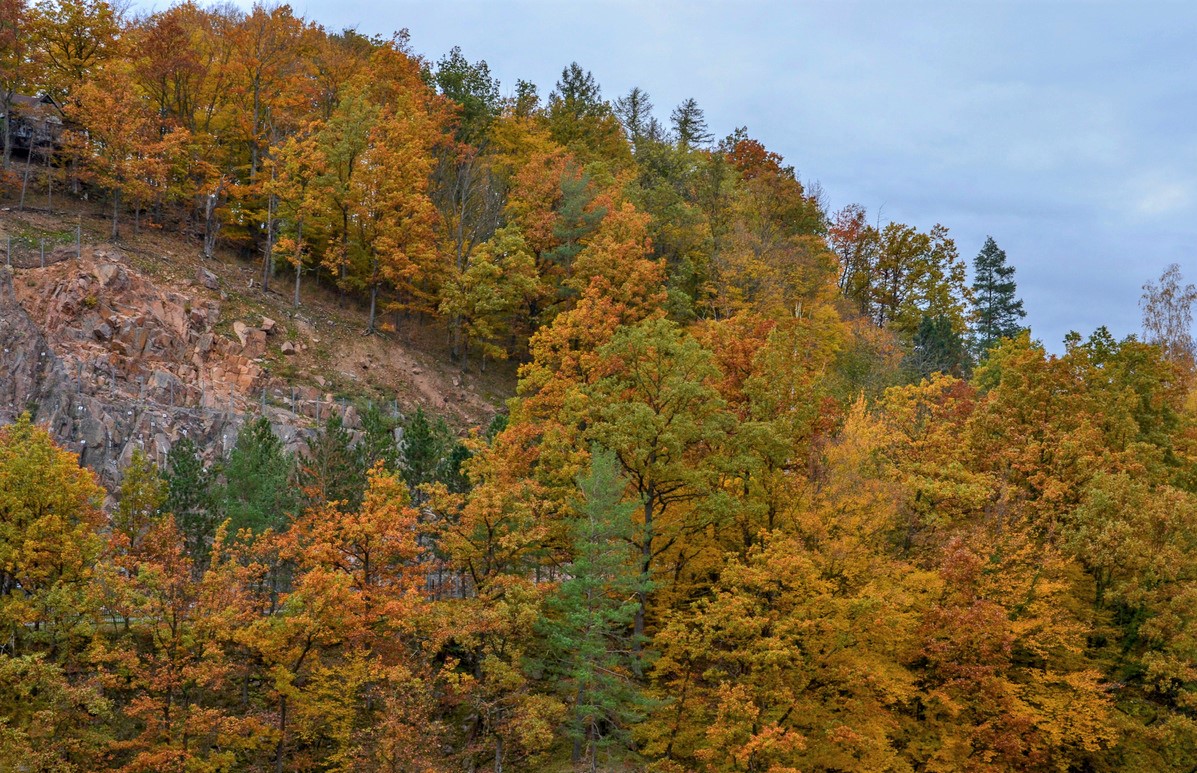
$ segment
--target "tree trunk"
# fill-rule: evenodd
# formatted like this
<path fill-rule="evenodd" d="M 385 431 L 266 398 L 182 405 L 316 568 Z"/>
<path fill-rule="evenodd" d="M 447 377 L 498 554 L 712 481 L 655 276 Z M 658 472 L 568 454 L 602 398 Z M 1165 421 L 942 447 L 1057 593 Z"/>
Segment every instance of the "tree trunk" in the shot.
<path fill-rule="evenodd" d="M 574 738 L 571 756 L 571 762 L 575 765 L 581 761 L 583 750 L 583 735 L 586 733 L 582 733 Z M 584 689 L 579 681 L 576 695 L 575 704 L 575 712 L 577 712 L 583 701 L 584 697 Z"/>
<path fill-rule="evenodd" d="M 269 292 L 269 282 L 271 277 L 273 266 L 273 239 L 275 198 L 272 193 L 268 198 L 266 230 L 266 240 L 263 263 L 262 286 L 263 293 Z"/>
<path fill-rule="evenodd" d="M 113 192 L 112 226 L 111 233 L 111 240 L 115 242 L 119 237 L 119 215 L 120 193 L 120 189 L 116 188 Z"/>
<path fill-rule="evenodd" d="M 302 264 L 297 261 L 295 268 L 295 275 L 293 301 L 293 308 L 300 308 L 300 298 L 301 278 Z"/>
<path fill-rule="evenodd" d="M 280 737 L 276 749 L 276 769 L 277 773 L 282 773 L 285 769 L 285 754 L 287 709 L 286 696 L 280 696 L 280 710 L 279 723 Z"/>
<path fill-rule="evenodd" d="M 301 276 L 303 264 L 302 242 L 303 236 L 303 225 L 302 220 L 298 223 L 297 232 L 297 246 L 295 260 L 295 275 L 293 305 L 294 308 L 299 308 L 300 304 L 300 290 Z"/>
<path fill-rule="evenodd" d="M 367 334 L 375 334 L 376 303 L 378 288 L 376 283 L 372 283 L 371 288 L 370 303 L 369 320 L 367 330 Z"/>
<path fill-rule="evenodd" d="M 641 664 L 639 656 L 642 650 L 642 643 L 645 627 L 647 600 L 647 588 L 650 577 L 652 554 L 653 520 L 655 505 L 655 487 L 651 485 L 645 493 L 644 511 L 644 532 L 641 538 L 641 560 L 640 587 L 635 591 L 638 603 L 634 619 L 634 632 L 633 651 L 637 656 L 633 661 L 636 675 L 640 676 Z"/>
<path fill-rule="evenodd" d="M 23 178 L 19 206 L 17 211 L 23 211 L 24 207 L 26 193 L 32 160 L 32 150 L 30 150 L 28 155 Z"/>
<path fill-rule="evenodd" d="M 212 193 L 205 196 L 203 257 L 209 259 L 213 258 L 218 229 L 215 213 L 219 193 Z"/>
<path fill-rule="evenodd" d="M 3 136 L 3 169 L 9 170 L 11 160 L 12 138 L 11 134 L 12 114 L 12 95 L 10 91 L 6 96 L 4 106 L 5 122 Z"/>

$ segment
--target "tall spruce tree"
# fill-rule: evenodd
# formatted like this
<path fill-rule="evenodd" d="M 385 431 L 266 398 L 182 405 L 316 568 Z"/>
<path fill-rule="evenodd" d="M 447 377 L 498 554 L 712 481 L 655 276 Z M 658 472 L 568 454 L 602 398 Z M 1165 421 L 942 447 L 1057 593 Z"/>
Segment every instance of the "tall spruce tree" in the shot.
<path fill-rule="evenodd" d="M 973 348 L 978 360 L 983 359 L 986 352 L 1002 338 L 1013 338 L 1024 329 L 1020 321 L 1025 316 L 1022 301 L 1016 297 L 1015 268 L 1007 264 L 1006 253 L 1000 249 L 992 237 L 987 237 L 986 242 L 974 261 L 973 302 L 974 329 L 973 334 Z"/>
<path fill-rule="evenodd" d="M 175 516 L 176 522 L 184 537 L 186 550 L 193 563 L 193 571 L 199 575 L 207 566 L 212 542 L 220 517 L 219 506 L 214 488 L 216 472 L 204 464 L 198 446 L 189 438 L 185 437 L 171 447 L 163 474 L 168 488 L 163 508 Z"/>

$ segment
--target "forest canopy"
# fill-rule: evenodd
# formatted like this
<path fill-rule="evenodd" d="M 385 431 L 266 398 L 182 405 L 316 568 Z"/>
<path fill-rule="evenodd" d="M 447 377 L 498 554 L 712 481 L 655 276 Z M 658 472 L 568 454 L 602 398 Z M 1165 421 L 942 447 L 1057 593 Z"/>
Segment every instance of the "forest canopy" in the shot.
<path fill-rule="evenodd" d="M 610 99 L 590 72 L 571 62 L 547 96 L 525 80 L 502 89 L 487 65 L 454 48 L 435 61 L 413 52 L 406 38 L 330 32 L 286 7 L 182 4 L 136 17 L 100 0 L 0 0 L 0 98 L 4 121 L 4 185 L 15 196 L 36 163 L 59 190 L 103 202 L 113 238 L 146 226 L 176 231 L 207 258 L 222 250 L 254 265 L 263 292 L 284 282 L 299 307 L 308 276 L 360 301 L 369 334 L 417 316 L 444 330 L 454 362 L 516 360 L 517 391 L 496 423 L 460 437 L 423 409 L 399 420 L 370 411 L 358 433 L 329 418 L 300 454 L 289 453 L 267 421 L 248 422 L 229 453 L 209 466 L 191 442 L 177 443 L 162 467 L 135 453 L 109 508 L 94 477 L 27 418 L 0 429 L 0 768 L 18 759 L 26 770 L 264 770 L 1041 771 L 1190 770 L 1197 766 L 1197 441 L 1191 308 L 1197 294 L 1174 267 L 1143 289 L 1144 337 L 1073 333 L 1054 355 L 1026 329 L 1013 266 L 994 238 L 963 257 L 947 227 L 885 222 L 855 204 L 836 211 L 782 158 L 741 127 L 719 139 L 694 98 L 660 114 L 641 88 Z M 62 113 L 59 135 L 31 135 L 26 95 L 46 95 Z"/>

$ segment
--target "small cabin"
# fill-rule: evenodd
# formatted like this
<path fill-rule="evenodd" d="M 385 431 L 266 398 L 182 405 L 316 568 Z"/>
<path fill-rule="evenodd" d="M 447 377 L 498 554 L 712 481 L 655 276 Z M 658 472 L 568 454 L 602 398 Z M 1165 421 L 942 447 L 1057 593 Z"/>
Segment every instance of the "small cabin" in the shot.
<path fill-rule="evenodd" d="M 12 110 L 12 122 L 11 133 L 13 149 L 27 153 L 58 145 L 64 129 L 63 112 L 58 102 L 50 95 L 44 94 L 36 97 L 21 95 L 14 95 L 11 100 Z M 0 111 L 0 121 L 6 117 Z"/>

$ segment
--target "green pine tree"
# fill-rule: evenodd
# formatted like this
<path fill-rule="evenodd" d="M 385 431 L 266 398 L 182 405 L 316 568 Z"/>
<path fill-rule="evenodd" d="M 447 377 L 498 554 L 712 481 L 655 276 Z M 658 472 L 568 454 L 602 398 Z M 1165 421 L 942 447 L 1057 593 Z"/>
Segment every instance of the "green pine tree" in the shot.
<path fill-rule="evenodd" d="M 371 403 L 362 414 L 363 437 L 361 441 L 362 447 L 363 461 L 367 470 L 380 463 L 388 471 L 397 471 L 399 463 L 399 448 L 396 442 L 395 431 L 400 425 L 400 421 L 387 414 Z"/>
<path fill-rule="evenodd" d="M 294 460 L 274 433 L 268 420 L 260 417 L 242 428 L 225 465 L 225 481 L 221 498 L 226 517 L 230 520 L 230 534 L 240 529 L 250 529 L 257 534 L 268 529 L 283 530 L 300 507 L 299 491 L 294 486 Z"/>
<path fill-rule="evenodd" d="M 912 381 L 916 382 L 938 372 L 962 378 L 967 377 L 971 369 L 971 360 L 965 340 L 953 327 L 950 319 L 942 315 L 923 317 L 913 339 L 913 350 L 906 358 L 903 364 Z"/>
<path fill-rule="evenodd" d="M 572 742 L 574 764 L 585 761 L 590 770 L 596 770 L 600 755 L 613 747 L 629 745 L 629 726 L 638 720 L 646 702 L 634 678 L 632 626 L 637 610 L 641 581 L 632 544 L 633 514 L 638 504 L 621 500 L 626 487 L 613 452 L 595 447 L 589 473 L 578 480 L 582 500 L 574 505 L 580 514 L 572 528 L 574 560 L 564 568 L 566 577 L 548 603 L 548 614 L 543 623 L 549 655 L 548 666 L 571 708 L 565 731 Z"/>
<path fill-rule="evenodd" d="M 352 434 L 343 426 L 341 417 L 334 412 L 309 443 L 307 450 L 300 458 L 297 470 L 300 488 L 309 505 L 319 505 L 329 502 L 339 502 L 346 512 L 355 511 L 360 506 L 366 486 L 366 444 L 354 444 Z"/>
<path fill-rule="evenodd" d="M 425 484 L 443 480 L 448 470 L 448 463 L 454 444 L 452 433 L 441 417 L 432 422 L 420 407 L 403 426 L 403 438 L 400 456 L 400 469 L 416 504 L 422 504 L 423 495 L 419 488 Z"/>
<path fill-rule="evenodd" d="M 973 302 L 974 327 L 973 332 L 973 349 L 978 360 L 983 359 L 987 351 L 1002 339 L 1016 337 L 1024 328 L 1020 321 L 1025 316 L 1022 301 L 1016 297 L 1015 268 L 1008 265 L 1005 252 L 999 248 L 992 237 L 987 237 L 986 242 L 974 261 Z"/>
<path fill-rule="evenodd" d="M 195 442 L 185 437 L 173 445 L 168 454 L 163 476 L 167 484 L 167 493 L 163 508 L 174 515 L 177 524 L 184 536 L 186 549 L 193 562 L 194 571 L 201 573 L 206 568 L 218 519 L 218 510 L 213 491 L 215 475 L 213 470 L 205 466 Z"/>

